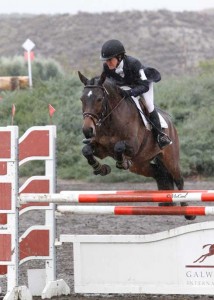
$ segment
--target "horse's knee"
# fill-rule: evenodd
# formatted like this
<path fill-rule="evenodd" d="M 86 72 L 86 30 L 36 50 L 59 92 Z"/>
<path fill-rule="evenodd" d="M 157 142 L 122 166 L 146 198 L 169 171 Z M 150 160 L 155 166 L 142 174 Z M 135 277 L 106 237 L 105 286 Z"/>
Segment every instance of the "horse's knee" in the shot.
<path fill-rule="evenodd" d="M 91 146 L 89 145 L 85 145 L 82 149 L 82 153 L 85 157 L 89 157 L 93 155 L 93 151 Z"/>
<path fill-rule="evenodd" d="M 133 157 L 136 152 L 136 147 L 132 145 L 130 145 L 130 143 L 126 141 L 120 141 L 115 144 L 114 151 L 116 155 L 120 155 L 124 154 L 128 156 Z"/>
<path fill-rule="evenodd" d="M 124 153 L 124 152 L 126 148 L 125 142 L 124 141 L 120 141 L 116 143 L 114 147 L 114 151 L 115 153 L 120 154 Z"/>

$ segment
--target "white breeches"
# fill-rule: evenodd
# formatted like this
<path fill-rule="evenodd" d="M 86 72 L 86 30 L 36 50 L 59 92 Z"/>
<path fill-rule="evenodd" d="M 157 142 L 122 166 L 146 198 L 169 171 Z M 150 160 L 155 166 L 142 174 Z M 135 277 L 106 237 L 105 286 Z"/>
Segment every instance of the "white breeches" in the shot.
<path fill-rule="evenodd" d="M 154 109 L 154 98 L 153 83 L 150 83 L 149 87 L 149 91 L 143 94 L 143 95 L 145 102 L 146 107 L 149 113 L 151 113 Z"/>
<path fill-rule="evenodd" d="M 154 98 L 153 87 L 153 83 L 150 83 L 150 87 L 148 92 L 144 93 L 143 95 L 145 102 L 146 108 L 147 108 L 149 113 L 151 113 L 154 109 Z M 150 125 L 145 117 L 143 112 L 142 111 L 139 101 L 139 96 L 137 97 L 133 97 L 132 95 L 132 98 L 136 105 L 139 110 L 141 117 L 146 127 L 146 128 L 150 130 Z M 166 122 L 163 117 L 159 114 L 159 116 L 162 128 L 168 128 L 168 126 Z M 120 88 L 122 88 L 125 90 L 131 89 L 129 88 L 131 87 L 124 86 Z"/>
<path fill-rule="evenodd" d="M 143 94 L 143 96 L 145 101 L 145 105 L 149 113 L 151 113 L 154 109 L 154 96 L 153 83 L 150 83 L 149 86 L 149 91 Z M 132 99 L 133 99 L 135 103 L 138 108 L 138 109 L 142 110 L 141 109 L 138 99 L 139 101 L 139 97 L 132 97 Z M 130 89 L 130 87 L 125 86 L 121 87 L 125 90 Z"/>

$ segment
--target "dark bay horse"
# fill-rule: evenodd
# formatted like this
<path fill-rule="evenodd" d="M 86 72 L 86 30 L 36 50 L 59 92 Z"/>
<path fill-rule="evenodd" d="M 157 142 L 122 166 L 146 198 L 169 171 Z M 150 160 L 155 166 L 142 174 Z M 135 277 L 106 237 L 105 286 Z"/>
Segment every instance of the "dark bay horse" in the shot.
<path fill-rule="evenodd" d="M 119 92 L 119 88 L 111 81 L 107 79 L 103 75 L 99 78 L 96 77 L 89 80 L 85 76 L 78 72 L 80 80 L 84 85 L 83 93 L 81 97 L 83 117 L 83 126 L 82 128 L 86 144 L 81 151 L 94 171 L 94 174 L 104 176 L 110 173 L 111 169 L 108 165 L 100 163 L 95 157 L 103 159 L 109 156 L 113 158 L 116 162 L 116 167 L 123 169 L 127 169 L 131 172 L 148 177 L 154 178 L 157 184 L 159 190 L 173 190 L 175 185 L 178 190 L 182 190 L 184 185 L 179 164 L 179 141 L 177 132 L 168 114 L 164 112 L 161 113 L 167 123 L 168 127 L 164 130 L 172 140 L 173 144 L 161 150 L 154 138 L 152 132 L 145 127 L 135 104 L 129 99 L 123 99 Z"/>
<path fill-rule="evenodd" d="M 110 167 L 106 165 L 102 165 L 96 160 L 94 156 L 103 159 L 108 156 L 116 160 L 116 167 L 127 169 L 134 173 L 148 177 L 152 177 L 156 180 L 159 190 L 174 190 L 174 182 L 178 190 L 183 190 L 183 180 L 179 165 L 179 142 L 177 132 L 168 115 L 163 112 L 162 114 L 168 125 L 166 132 L 172 140 L 173 144 L 161 150 L 154 139 L 152 132 L 145 127 L 135 105 L 128 99 L 123 100 L 118 91 L 118 87 L 104 77 L 102 78 L 96 78 L 89 80 L 79 72 L 79 76 L 85 87 L 81 96 L 83 115 L 83 133 L 88 140 L 88 144 L 84 146 L 83 153 L 89 163 L 93 168 L 95 174 L 106 175 L 110 172 Z"/>

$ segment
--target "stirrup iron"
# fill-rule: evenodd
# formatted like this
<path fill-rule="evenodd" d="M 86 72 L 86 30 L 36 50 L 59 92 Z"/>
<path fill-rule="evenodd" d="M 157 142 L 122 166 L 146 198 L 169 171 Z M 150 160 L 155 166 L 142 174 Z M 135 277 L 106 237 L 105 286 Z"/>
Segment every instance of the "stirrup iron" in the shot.
<path fill-rule="evenodd" d="M 160 133 L 162 134 L 158 134 L 157 138 L 157 142 L 161 150 L 162 149 L 163 149 L 167 146 L 171 144 L 172 144 L 172 140 L 164 133 Z"/>

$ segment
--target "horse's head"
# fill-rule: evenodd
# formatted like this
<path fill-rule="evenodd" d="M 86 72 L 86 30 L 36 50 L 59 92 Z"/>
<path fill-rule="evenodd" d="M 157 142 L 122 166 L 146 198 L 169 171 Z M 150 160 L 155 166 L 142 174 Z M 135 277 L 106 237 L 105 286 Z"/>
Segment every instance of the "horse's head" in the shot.
<path fill-rule="evenodd" d="M 105 105 L 106 90 L 103 86 L 106 77 L 102 74 L 100 78 L 94 78 L 90 80 L 88 79 L 83 75 L 79 72 L 78 73 L 79 77 L 84 86 L 83 92 L 81 97 L 82 105 L 83 119 L 84 117 L 83 124 L 83 134 L 85 135 L 86 139 L 90 139 L 96 135 L 96 126 L 104 113 Z"/>

